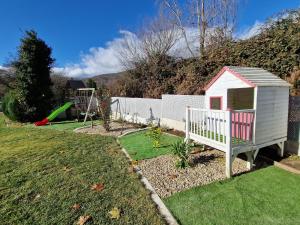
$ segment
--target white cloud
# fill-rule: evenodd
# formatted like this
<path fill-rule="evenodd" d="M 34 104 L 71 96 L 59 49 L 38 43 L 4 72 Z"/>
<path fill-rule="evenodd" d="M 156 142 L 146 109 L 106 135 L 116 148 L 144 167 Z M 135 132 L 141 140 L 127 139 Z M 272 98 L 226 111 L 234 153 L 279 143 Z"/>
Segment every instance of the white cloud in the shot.
<path fill-rule="evenodd" d="M 140 41 L 138 37 L 133 33 L 125 30 L 120 30 L 121 37 L 106 43 L 105 47 L 96 47 L 90 48 L 88 52 L 81 55 L 80 63 L 67 65 L 64 67 L 59 67 L 53 68 L 54 72 L 60 72 L 65 74 L 66 76 L 76 78 L 83 78 L 90 77 L 96 75 L 102 74 L 119 72 L 124 70 L 122 63 L 119 58 L 123 48 L 125 42 L 136 48 L 135 50 L 140 54 Z M 171 50 L 169 55 L 186 58 L 190 57 L 190 53 L 187 51 L 186 44 L 183 38 L 179 38 L 179 39 Z M 194 52 L 198 51 L 199 47 L 197 40 L 197 29 L 191 28 L 186 28 L 187 37 L 190 44 L 191 48 Z"/>
<path fill-rule="evenodd" d="M 54 68 L 54 71 L 58 72 L 62 72 L 66 75 L 72 77 L 86 77 L 90 76 L 121 71 L 121 66 L 119 62 L 116 54 L 115 49 L 113 44 L 109 43 L 107 47 L 103 48 L 104 47 L 96 47 L 90 48 L 88 53 L 81 55 L 81 62 L 78 64 L 70 64 L 63 68 Z"/>
<path fill-rule="evenodd" d="M 55 72 L 61 72 L 70 77 L 77 78 L 83 78 L 90 77 L 96 75 L 102 74 L 119 72 L 125 70 L 120 59 L 120 52 L 125 52 L 127 51 L 121 48 L 124 48 L 124 43 L 130 45 L 133 50 L 142 57 L 141 44 L 141 40 L 134 33 L 125 30 L 121 30 L 120 33 L 121 37 L 115 39 L 111 41 L 106 43 L 105 47 L 96 47 L 90 48 L 87 53 L 81 54 L 81 58 L 80 63 L 66 65 L 65 67 L 55 68 L 54 69 Z M 184 38 L 180 36 L 173 47 L 169 52 L 170 55 L 176 57 L 187 58 L 191 57 L 191 53 L 188 50 Z M 199 52 L 199 32 L 197 28 L 186 27 L 185 29 L 187 37 L 188 42 L 191 49 L 196 56 Z M 264 24 L 257 21 L 254 26 L 246 30 L 239 34 L 238 38 L 245 39 L 258 33 L 260 27 Z M 213 30 L 208 30 L 208 34 L 214 31 Z"/>
<path fill-rule="evenodd" d="M 102 74 L 119 72 L 123 70 L 122 64 L 119 59 L 119 52 L 125 37 L 131 36 L 135 35 L 128 31 L 119 31 L 124 36 L 121 38 L 116 38 L 111 41 L 106 43 L 105 47 L 96 47 L 90 48 L 88 53 L 81 54 L 81 59 L 80 63 L 76 64 L 70 64 L 60 68 L 57 67 L 53 69 L 56 72 L 61 72 L 70 77 L 78 78 L 82 78 Z"/>
<path fill-rule="evenodd" d="M 0 69 L 3 70 L 8 70 L 8 68 L 0 65 Z"/>
<path fill-rule="evenodd" d="M 242 31 L 238 33 L 235 35 L 237 39 L 239 39 L 243 40 L 248 39 L 254 36 L 259 34 L 261 31 L 261 30 L 265 24 L 264 23 L 259 21 L 255 21 L 255 22 L 252 26 L 248 27 Z"/>

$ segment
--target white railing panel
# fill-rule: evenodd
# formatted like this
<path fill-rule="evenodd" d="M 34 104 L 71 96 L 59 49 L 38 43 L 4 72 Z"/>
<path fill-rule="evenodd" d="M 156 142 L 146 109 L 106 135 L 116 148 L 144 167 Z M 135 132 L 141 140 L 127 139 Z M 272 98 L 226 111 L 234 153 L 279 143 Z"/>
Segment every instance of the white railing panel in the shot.
<path fill-rule="evenodd" d="M 253 127 L 255 112 L 255 110 L 239 110 L 231 111 L 217 110 L 213 110 L 197 108 L 192 108 L 188 107 L 186 113 L 187 117 L 186 124 L 187 138 L 191 133 L 194 138 L 197 134 L 197 141 L 201 140 L 205 140 L 205 143 L 212 143 L 217 142 L 216 145 L 220 146 L 228 144 L 227 141 L 230 141 L 231 145 L 235 147 L 239 145 L 249 144 L 253 144 Z M 231 125 L 230 134 L 226 133 L 230 130 L 225 128 L 229 126 L 226 118 L 231 118 Z"/>

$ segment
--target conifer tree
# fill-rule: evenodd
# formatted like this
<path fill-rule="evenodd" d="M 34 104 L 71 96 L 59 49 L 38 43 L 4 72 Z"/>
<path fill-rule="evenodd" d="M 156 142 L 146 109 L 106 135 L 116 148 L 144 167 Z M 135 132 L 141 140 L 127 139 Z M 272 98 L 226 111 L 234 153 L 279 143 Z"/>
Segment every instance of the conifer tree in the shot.
<path fill-rule="evenodd" d="M 53 94 L 51 90 L 51 84 L 50 73 L 54 60 L 51 56 L 52 50 L 43 40 L 38 37 L 36 32 L 32 30 L 26 31 L 25 36 L 21 39 L 21 43 L 18 50 L 18 59 L 13 63 L 16 73 L 16 91 L 22 111 L 22 121 L 36 121 L 46 117 L 52 108 L 52 100 Z"/>

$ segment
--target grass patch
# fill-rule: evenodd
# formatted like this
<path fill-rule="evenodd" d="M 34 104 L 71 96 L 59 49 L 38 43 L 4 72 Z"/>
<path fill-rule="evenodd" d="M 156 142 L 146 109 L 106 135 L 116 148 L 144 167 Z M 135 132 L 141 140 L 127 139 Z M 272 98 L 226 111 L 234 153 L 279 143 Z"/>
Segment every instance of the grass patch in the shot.
<path fill-rule="evenodd" d="M 78 218 L 83 215 L 91 215 L 93 220 L 85 224 L 140 224 L 159 225 L 164 223 L 151 200 L 149 194 L 139 181 L 136 174 L 130 171 L 128 162 L 116 143 L 115 139 L 111 137 L 103 137 L 92 135 L 77 134 L 69 132 L 59 132 L 55 130 L 50 130 L 22 127 L 20 128 L 0 128 L 0 206 L 1 224 L 6 225 L 16 224 L 29 225 L 41 224 L 45 225 L 60 224 L 77 224 Z M 121 219 L 111 219 L 108 212 L 115 207 L 121 210 Z M 103 183 L 105 187 L 103 191 L 98 192 L 91 190 L 91 186 L 97 183 Z M 79 204 L 80 208 L 76 210 L 72 209 L 73 204 Z"/>
<path fill-rule="evenodd" d="M 61 131 L 72 131 L 77 128 L 85 126 L 89 126 L 91 125 L 91 121 L 87 121 L 85 125 L 84 126 L 83 122 L 78 122 L 74 120 L 65 121 L 57 122 L 52 122 L 51 125 L 40 126 L 38 127 L 36 126 L 32 123 L 21 124 L 21 123 L 11 121 L 7 118 L 5 117 L 3 113 L 0 113 L 0 128 L 7 127 L 23 127 L 41 129 L 51 129 Z M 103 124 L 102 123 L 102 121 L 97 120 L 92 123 L 95 125 Z"/>
<path fill-rule="evenodd" d="M 89 126 L 91 125 L 91 121 L 87 121 L 84 126 L 83 122 L 79 122 L 72 120 L 71 121 L 53 122 L 52 121 L 51 125 L 41 126 L 37 127 L 33 124 L 29 124 L 26 126 L 31 127 L 33 127 L 41 129 L 50 129 L 62 131 L 72 131 L 77 128 L 85 126 Z M 100 122 L 98 121 L 94 121 L 93 124 L 96 125 L 100 124 Z"/>
<path fill-rule="evenodd" d="M 194 188 L 174 195 L 164 200 L 167 205 L 178 219 L 182 225 L 199 225 L 220 224 L 224 225 L 241 224 L 245 225 L 270 224 L 294 225 L 299 223 L 300 219 L 300 176 L 285 171 L 275 167 L 269 167 L 222 182 L 217 182 L 206 186 Z"/>
<path fill-rule="evenodd" d="M 120 140 L 122 146 L 127 150 L 131 157 L 135 160 L 140 160 L 144 159 L 153 158 L 161 155 L 168 154 L 172 152 L 172 144 L 179 140 L 183 138 L 170 135 L 163 133 L 162 136 L 161 141 L 161 145 L 162 146 L 157 149 L 153 148 L 152 140 L 146 135 L 146 131 L 140 131 L 142 132 L 138 132 L 123 136 Z"/>
<path fill-rule="evenodd" d="M 6 123 L 5 122 L 5 115 L 4 117 L 3 113 L 0 112 L 0 128 L 5 127 Z"/>

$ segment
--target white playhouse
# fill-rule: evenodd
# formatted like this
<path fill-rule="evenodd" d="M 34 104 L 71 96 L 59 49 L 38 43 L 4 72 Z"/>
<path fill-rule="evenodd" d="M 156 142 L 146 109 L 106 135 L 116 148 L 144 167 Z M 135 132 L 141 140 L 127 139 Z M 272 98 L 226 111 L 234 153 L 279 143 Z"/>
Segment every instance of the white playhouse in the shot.
<path fill-rule="evenodd" d="M 279 146 L 281 155 L 284 150 L 284 143 L 287 139 L 288 108 L 289 96 L 289 84 L 275 75 L 265 70 L 259 68 L 239 67 L 227 66 L 222 69 L 211 81 L 206 87 L 205 104 L 205 108 L 193 108 L 187 107 L 186 114 L 186 139 L 191 139 L 196 141 L 213 147 L 226 153 L 226 174 L 229 178 L 232 174 L 232 163 L 234 159 L 239 153 L 246 153 L 249 168 L 253 166 L 253 161 L 261 148 L 275 144 Z"/>

